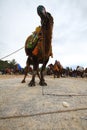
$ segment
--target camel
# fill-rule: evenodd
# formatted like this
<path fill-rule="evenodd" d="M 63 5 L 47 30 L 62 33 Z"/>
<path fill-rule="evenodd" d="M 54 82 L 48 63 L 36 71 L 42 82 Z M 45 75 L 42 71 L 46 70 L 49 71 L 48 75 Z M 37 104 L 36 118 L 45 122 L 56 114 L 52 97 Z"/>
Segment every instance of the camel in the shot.
<path fill-rule="evenodd" d="M 62 76 L 63 67 L 60 63 L 60 62 L 56 60 L 54 64 L 50 64 L 48 65 L 49 69 L 50 73 L 49 71 L 50 74 L 54 74 L 54 78 L 57 78 L 55 77 L 60 78 L 58 77 Z"/>
<path fill-rule="evenodd" d="M 48 84 L 45 82 L 44 75 L 44 71 L 49 60 L 50 56 L 52 56 L 52 43 L 51 45 L 52 37 L 53 25 L 54 21 L 53 23 L 53 19 L 52 15 L 44 10 L 45 8 L 42 6 L 38 6 L 37 10 L 39 17 L 40 15 L 41 21 L 41 26 L 39 27 L 40 29 L 37 28 L 36 30 L 40 30 L 38 32 L 38 37 L 34 46 L 33 49 L 27 47 L 28 43 L 29 40 L 31 36 L 28 37 L 25 43 L 25 52 L 28 57 L 27 62 L 25 75 L 23 81 L 22 79 L 22 83 L 26 81 L 25 80 L 27 73 L 28 66 L 31 64 L 33 65 L 33 73 L 32 78 L 28 85 L 29 86 L 35 86 L 35 77 L 37 73 L 38 75 L 40 80 L 39 84 L 42 86 L 46 86 Z M 41 67 L 40 76 L 38 72 L 39 64 L 42 64 L 42 69 Z"/>

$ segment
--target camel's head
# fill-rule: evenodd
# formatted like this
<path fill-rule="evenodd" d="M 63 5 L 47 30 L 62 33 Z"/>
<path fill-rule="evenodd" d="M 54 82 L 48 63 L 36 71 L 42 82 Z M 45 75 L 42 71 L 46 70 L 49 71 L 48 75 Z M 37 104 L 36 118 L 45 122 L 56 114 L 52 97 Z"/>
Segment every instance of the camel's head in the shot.
<path fill-rule="evenodd" d="M 37 7 L 37 12 L 38 14 L 41 18 L 46 17 L 46 10 L 44 6 L 40 5 Z"/>

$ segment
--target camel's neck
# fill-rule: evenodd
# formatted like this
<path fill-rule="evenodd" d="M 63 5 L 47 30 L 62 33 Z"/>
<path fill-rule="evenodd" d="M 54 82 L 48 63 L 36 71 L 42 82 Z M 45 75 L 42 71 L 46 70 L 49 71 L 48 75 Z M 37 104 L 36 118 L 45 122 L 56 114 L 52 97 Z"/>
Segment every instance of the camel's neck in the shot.
<path fill-rule="evenodd" d="M 49 52 L 51 47 L 52 34 L 53 26 L 53 19 L 52 17 L 48 12 L 47 17 L 44 17 L 46 18 L 41 20 L 42 26 L 42 30 L 44 41 L 43 46 L 44 44 L 45 49 L 44 47 L 45 51 L 46 54 L 48 55 Z"/>

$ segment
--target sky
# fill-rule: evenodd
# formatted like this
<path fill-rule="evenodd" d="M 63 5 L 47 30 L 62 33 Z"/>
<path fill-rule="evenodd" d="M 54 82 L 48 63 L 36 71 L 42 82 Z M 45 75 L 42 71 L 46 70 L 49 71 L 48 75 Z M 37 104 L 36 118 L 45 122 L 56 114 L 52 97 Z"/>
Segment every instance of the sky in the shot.
<path fill-rule="evenodd" d="M 46 9 L 47 12 L 50 12 L 54 19 L 54 23 L 52 41 L 53 54 L 53 58 L 50 57 L 48 64 L 53 63 L 57 60 L 65 67 L 70 66 L 75 67 L 78 65 L 85 67 L 87 67 L 87 0 L 37 0 L 0 0 L 0 59 L 4 58 L 3 57 L 8 55 L 23 47 L 25 44 L 26 38 L 30 35 L 31 35 L 37 26 L 41 25 L 40 22 L 40 18 L 37 14 L 37 6 L 39 5 L 43 5 Z M 3 60 L 7 60 L 11 61 L 13 59 L 23 67 L 25 67 L 27 57 L 24 49 L 21 49 L 21 50 L 14 54 L 10 56 L 3 59 Z"/>

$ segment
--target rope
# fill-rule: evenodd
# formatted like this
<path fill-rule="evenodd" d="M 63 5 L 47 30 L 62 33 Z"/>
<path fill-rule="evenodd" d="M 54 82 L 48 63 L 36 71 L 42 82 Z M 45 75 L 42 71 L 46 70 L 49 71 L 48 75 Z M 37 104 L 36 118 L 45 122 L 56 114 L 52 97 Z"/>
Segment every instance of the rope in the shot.
<path fill-rule="evenodd" d="M 0 59 L 1 60 L 6 58 L 16 53 L 24 48 L 24 47 L 21 48 L 5 56 L 1 58 Z"/>
<path fill-rule="evenodd" d="M 21 115 L 23 114 L 19 115 L 15 115 L 3 117 L 0 117 L 0 120 L 7 119 L 21 118 L 28 117 L 38 116 L 45 115 L 53 114 L 60 113 L 70 112 L 74 111 L 87 110 L 87 107 L 83 107 L 85 108 L 75 108 L 64 110 L 51 111 L 38 113 L 26 115 Z"/>
<path fill-rule="evenodd" d="M 86 95 L 84 94 L 54 94 L 44 93 L 44 95 L 55 96 L 70 96 L 68 97 L 77 96 L 87 96 L 87 93 Z"/>

